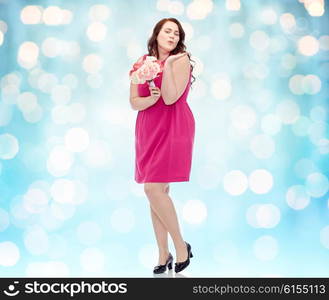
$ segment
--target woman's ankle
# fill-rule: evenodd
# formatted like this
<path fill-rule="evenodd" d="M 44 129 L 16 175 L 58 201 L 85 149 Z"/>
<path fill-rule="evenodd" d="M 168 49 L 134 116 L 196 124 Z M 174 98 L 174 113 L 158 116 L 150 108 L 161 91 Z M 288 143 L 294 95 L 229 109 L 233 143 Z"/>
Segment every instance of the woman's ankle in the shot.
<path fill-rule="evenodd" d="M 169 253 L 169 249 L 168 248 L 166 249 L 159 249 L 159 254 L 160 256 L 164 255 L 168 255 Z"/>

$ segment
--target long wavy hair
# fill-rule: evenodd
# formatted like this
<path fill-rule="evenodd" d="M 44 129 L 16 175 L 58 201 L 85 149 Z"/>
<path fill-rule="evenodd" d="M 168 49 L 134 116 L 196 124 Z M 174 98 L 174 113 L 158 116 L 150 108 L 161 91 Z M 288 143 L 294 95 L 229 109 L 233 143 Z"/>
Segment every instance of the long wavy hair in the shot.
<path fill-rule="evenodd" d="M 188 57 L 190 61 L 195 63 L 195 61 L 191 59 L 191 55 L 190 53 L 186 51 L 186 45 L 184 44 L 185 38 L 185 33 L 179 21 L 175 18 L 163 18 L 156 24 L 153 30 L 152 36 L 148 39 L 147 47 L 148 49 L 148 55 L 153 56 L 159 58 L 158 48 L 157 37 L 163 25 L 168 21 L 170 21 L 176 23 L 178 27 L 179 31 L 179 41 L 175 49 L 171 51 L 169 55 L 172 55 L 177 54 L 182 52 L 186 52 Z M 192 85 L 195 80 L 195 78 L 192 72 L 192 78 L 191 87 L 193 86 Z M 194 67 L 191 62 L 191 71 L 193 72 Z"/>

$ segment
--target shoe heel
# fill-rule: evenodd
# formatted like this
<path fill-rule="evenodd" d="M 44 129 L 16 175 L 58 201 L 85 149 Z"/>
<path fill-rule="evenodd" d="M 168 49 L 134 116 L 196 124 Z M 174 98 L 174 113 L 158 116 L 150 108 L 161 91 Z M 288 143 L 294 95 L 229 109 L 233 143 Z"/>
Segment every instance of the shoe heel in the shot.
<path fill-rule="evenodd" d="M 193 256 L 192 251 L 190 254 L 190 258 L 194 257 Z"/>
<path fill-rule="evenodd" d="M 171 270 L 172 268 L 172 263 L 171 261 L 168 265 L 168 269 Z"/>

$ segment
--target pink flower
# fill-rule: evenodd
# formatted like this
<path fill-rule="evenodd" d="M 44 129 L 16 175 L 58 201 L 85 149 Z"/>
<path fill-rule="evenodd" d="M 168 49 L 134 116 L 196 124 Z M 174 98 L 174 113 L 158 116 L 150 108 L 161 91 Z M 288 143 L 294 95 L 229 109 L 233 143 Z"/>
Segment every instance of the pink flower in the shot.
<path fill-rule="evenodd" d="M 146 82 L 144 81 L 151 81 L 158 76 L 158 75 L 162 70 L 163 68 L 161 62 L 157 60 L 154 56 L 146 56 L 144 60 L 143 61 L 143 57 L 136 62 L 133 66 L 132 71 L 131 69 L 129 73 L 130 79 L 134 84 L 142 84 Z"/>
<path fill-rule="evenodd" d="M 134 67 L 130 70 L 129 75 L 130 76 L 131 76 L 133 72 L 140 68 L 143 64 L 143 57 L 142 57 L 132 66 Z"/>

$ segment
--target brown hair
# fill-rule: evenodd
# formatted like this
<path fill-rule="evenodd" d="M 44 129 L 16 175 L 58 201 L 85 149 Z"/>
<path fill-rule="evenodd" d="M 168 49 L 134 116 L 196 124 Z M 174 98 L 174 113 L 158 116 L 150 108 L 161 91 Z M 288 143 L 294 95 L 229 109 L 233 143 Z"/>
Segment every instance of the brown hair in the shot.
<path fill-rule="evenodd" d="M 175 49 L 171 51 L 169 55 L 172 55 L 177 54 L 182 52 L 186 52 L 190 62 L 196 62 L 190 58 L 191 54 L 186 51 L 186 45 L 184 44 L 185 38 L 185 33 L 179 21 L 175 18 L 163 18 L 156 24 L 153 30 L 152 36 L 149 39 L 147 45 L 148 51 L 148 55 L 153 56 L 159 58 L 158 48 L 157 37 L 163 25 L 168 21 L 170 21 L 176 23 L 178 27 L 179 31 L 179 41 Z M 191 83 L 191 87 L 193 86 L 192 85 L 195 80 L 195 78 L 192 72 L 192 76 L 193 80 Z M 193 72 L 194 67 L 191 63 L 191 71 Z"/>

